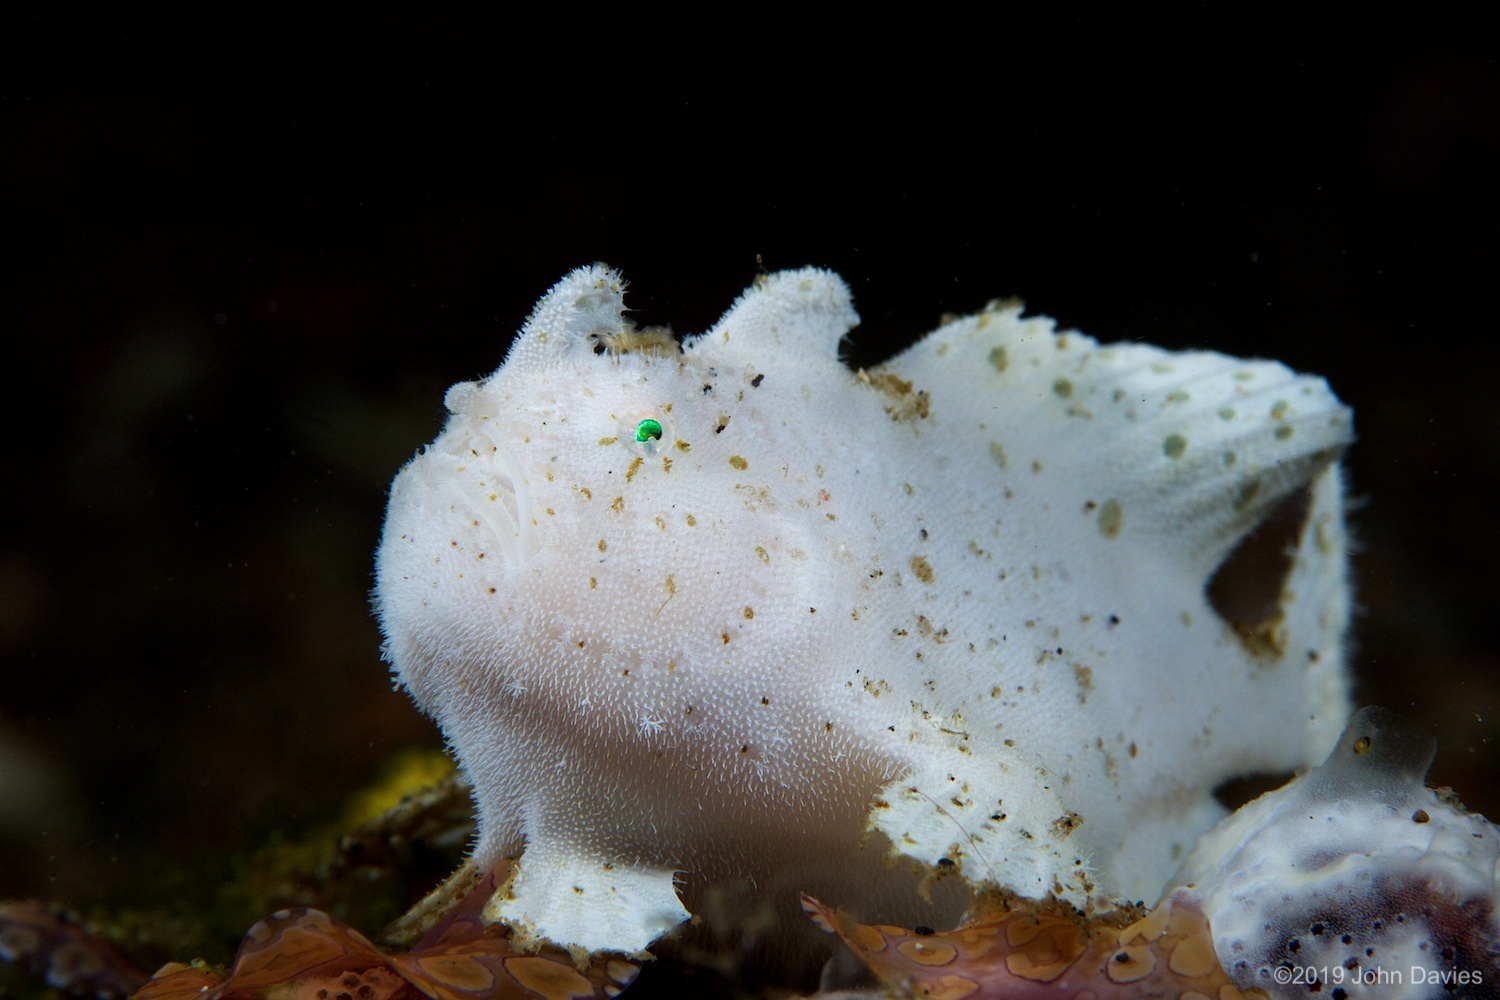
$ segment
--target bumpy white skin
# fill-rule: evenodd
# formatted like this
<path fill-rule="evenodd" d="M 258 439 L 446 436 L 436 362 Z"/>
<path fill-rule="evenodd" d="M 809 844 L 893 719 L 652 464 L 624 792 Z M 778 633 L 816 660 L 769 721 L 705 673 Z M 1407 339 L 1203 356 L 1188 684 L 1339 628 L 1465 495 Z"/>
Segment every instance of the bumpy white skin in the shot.
<path fill-rule="evenodd" d="M 819 269 L 779 273 L 757 282 L 713 329 L 672 354 L 596 352 L 597 345 L 626 343 L 619 275 L 596 266 L 575 271 L 546 294 L 494 376 L 450 389 L 446 431 L 396 477 L 377 569 L 377 601 L 395 673 L 443 729 L 477 789 L 481 866 L 525 850 L 498 914 L 523 931 L 586 950 L 642 948 L 688 915 L 677 894 L 722 879 L 809 889 L 840 869 L 865 873 L 828 897 L 841 900 L 880 881 L 859 841 L 867 823 L 907 856 L 1025 893 L 1154 897 L 1195 837 L 1222 816 L 1209 789 L 1234 774 L 1292 769 L 1326 754 L 1347 715 L 1342 649 L 1347 599 L 1338 454 L 1351 438 L 1350 417 L 1322 382 L 1271 364 L 1129 344 L 1106 347 L 1005 306 L 949 323 L 875 371 L 854 374 L 837 360 L 838 341 L 858 321 L 843 281 Z M 1214 569 L 1277 502 L 1307 487 L 1312 501 L 1270 637 L 1248 643 L 1215 614 L 1204 593 Z M 661 422 L 661 440 L 636 441 L 645 418 Z"/>
<path fill-rule="evenodd" d="M 1337 996 L 1335 990 L 1358 1000 L 1494 995 L 1500 980 L 1500 926 L 1496 920 L 1500 834 L 1481 816 L 1470 814 L 1423 784 L 1436 743 L 1384 709 L 1365 709 L 1358 713 L 1325 763 L 1295 781 L 1248 804 L 1202 838 L 1168 892 L 1198 905 L 1207 915 L 1221 963 L 1243 989 L 1259 988 L 1273 997 Z"/>

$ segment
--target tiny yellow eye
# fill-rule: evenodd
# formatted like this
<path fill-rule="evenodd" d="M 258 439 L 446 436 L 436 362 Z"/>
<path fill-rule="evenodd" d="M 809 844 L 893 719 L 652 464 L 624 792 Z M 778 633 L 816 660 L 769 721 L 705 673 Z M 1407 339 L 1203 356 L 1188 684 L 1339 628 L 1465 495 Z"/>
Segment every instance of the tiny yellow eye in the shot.
<path fill-rule="evenodd" d="M 638 443 L 643 443 L 660 440 L 663 434 L 662 425 L 656 420 L 649 417 L 640 421 L 636 428 L 635 439 Z"/>

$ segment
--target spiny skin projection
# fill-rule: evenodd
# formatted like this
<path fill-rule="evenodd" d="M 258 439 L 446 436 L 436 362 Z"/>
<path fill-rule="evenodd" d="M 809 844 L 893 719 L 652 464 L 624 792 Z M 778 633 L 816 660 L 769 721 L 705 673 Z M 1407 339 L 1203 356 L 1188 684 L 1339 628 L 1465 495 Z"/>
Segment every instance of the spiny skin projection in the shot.
<path fill-rule="evenodd" d="M 858 321 L 842 279 L 814 268 L 760 278 L 710 331 L 681 341 L 626 323 L 620 275 L 596 265 L 572 272 L 543 297 L 495 374 L 449 389 L 447 427 L 396 476 L 377 564 L 377 606 L 395 676 L 441 727 L 474 785 L 481 829 L 473 862 L 484 869 L 520 857 L 488 913 L 520 934 L 586 951 L 644 949 L 695 913 L 695 935 L 805 925 L 795 907 L 800 890 L 891 920 L 950 926 L 975 885 L 993 885 L 1027 897 L 1154 899 L 1197 836 L 1223 816 L 1210 790 L 1231 776 L 1305 768 L 1330 749 L 1349 712 L 1342 640 L 1349 609 L 1339 456 L 1352 437 L 1350 414 L 1322 381 L 1271 363 L 1128 344 L 1105 346 L 1002 302 L 941 327 L 880 367 L 853 372 L 838 360 L 839 342 Z M 1260 563 L 1242 556 L 1260 524 L 1275 529 Z M 922 872 L 945 873 L 928 899 L 912 891 Z M 917 872 L 887 868 L 892 851 Z"/>

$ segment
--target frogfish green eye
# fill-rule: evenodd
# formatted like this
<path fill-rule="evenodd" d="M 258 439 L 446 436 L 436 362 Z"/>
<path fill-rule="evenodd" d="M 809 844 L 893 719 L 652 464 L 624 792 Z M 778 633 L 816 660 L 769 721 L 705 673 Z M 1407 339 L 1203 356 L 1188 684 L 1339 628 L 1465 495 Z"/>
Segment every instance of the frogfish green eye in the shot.
<path fill-rule="evenodd" d="M 663 428 L 659 421 L 651 418 L 647 418 L 640 421 L 636 429 L 635 438 L 638 443 L 643 443 L 660 440 L 663 434 Z"/>

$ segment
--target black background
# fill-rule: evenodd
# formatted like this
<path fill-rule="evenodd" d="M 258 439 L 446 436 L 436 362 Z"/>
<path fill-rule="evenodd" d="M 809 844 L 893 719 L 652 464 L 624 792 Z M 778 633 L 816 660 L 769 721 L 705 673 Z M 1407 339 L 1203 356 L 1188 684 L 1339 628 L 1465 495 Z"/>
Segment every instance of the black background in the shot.
<path fill-rule="evenodd" d="M 387 484 L 401 463 L 441 427 L 443 387 L 491 371 L 536 298 L 569 268 L 600 259 L 624 270 L 638 322 L 706 329 L 760 268 L 828 265 L 850 280 L 863 321 L 848 352 L 853 364 L 875 362 L 953 313 L 1008 294 L 1097 337 L 1274 357 L 1325 376 L 1355 409 L 1360 440 L 1350 457 L 1359 613 L 1352 655 L 1360 698 L 1409 712 L 1443 740 L 1434 779 L 1496 813 L 1496 508 L 1500 429 L 1492 361 L 1500 157 L 1500 73 L 1477 28 L 1405 24 L 1323 25 L 1192 13 L 1155 22 L 1001 16 L 944 24 L 862 18 L 833 24 L 774 9 L 724 8 L 658 24 L 571 8 L 545 24 L 472 9 L 437 13 L 381 4 L 339 17 L 264 6 L 167 19 L 34 4 L 6 30 L 0 109 L 0 317 L 6 462 L 0 575 L 0 893 L 93 904 L 139 899 L 167 872 L 327 817 L 398 748 L 439 738 L 387 679 L 367 598 Z"/>

